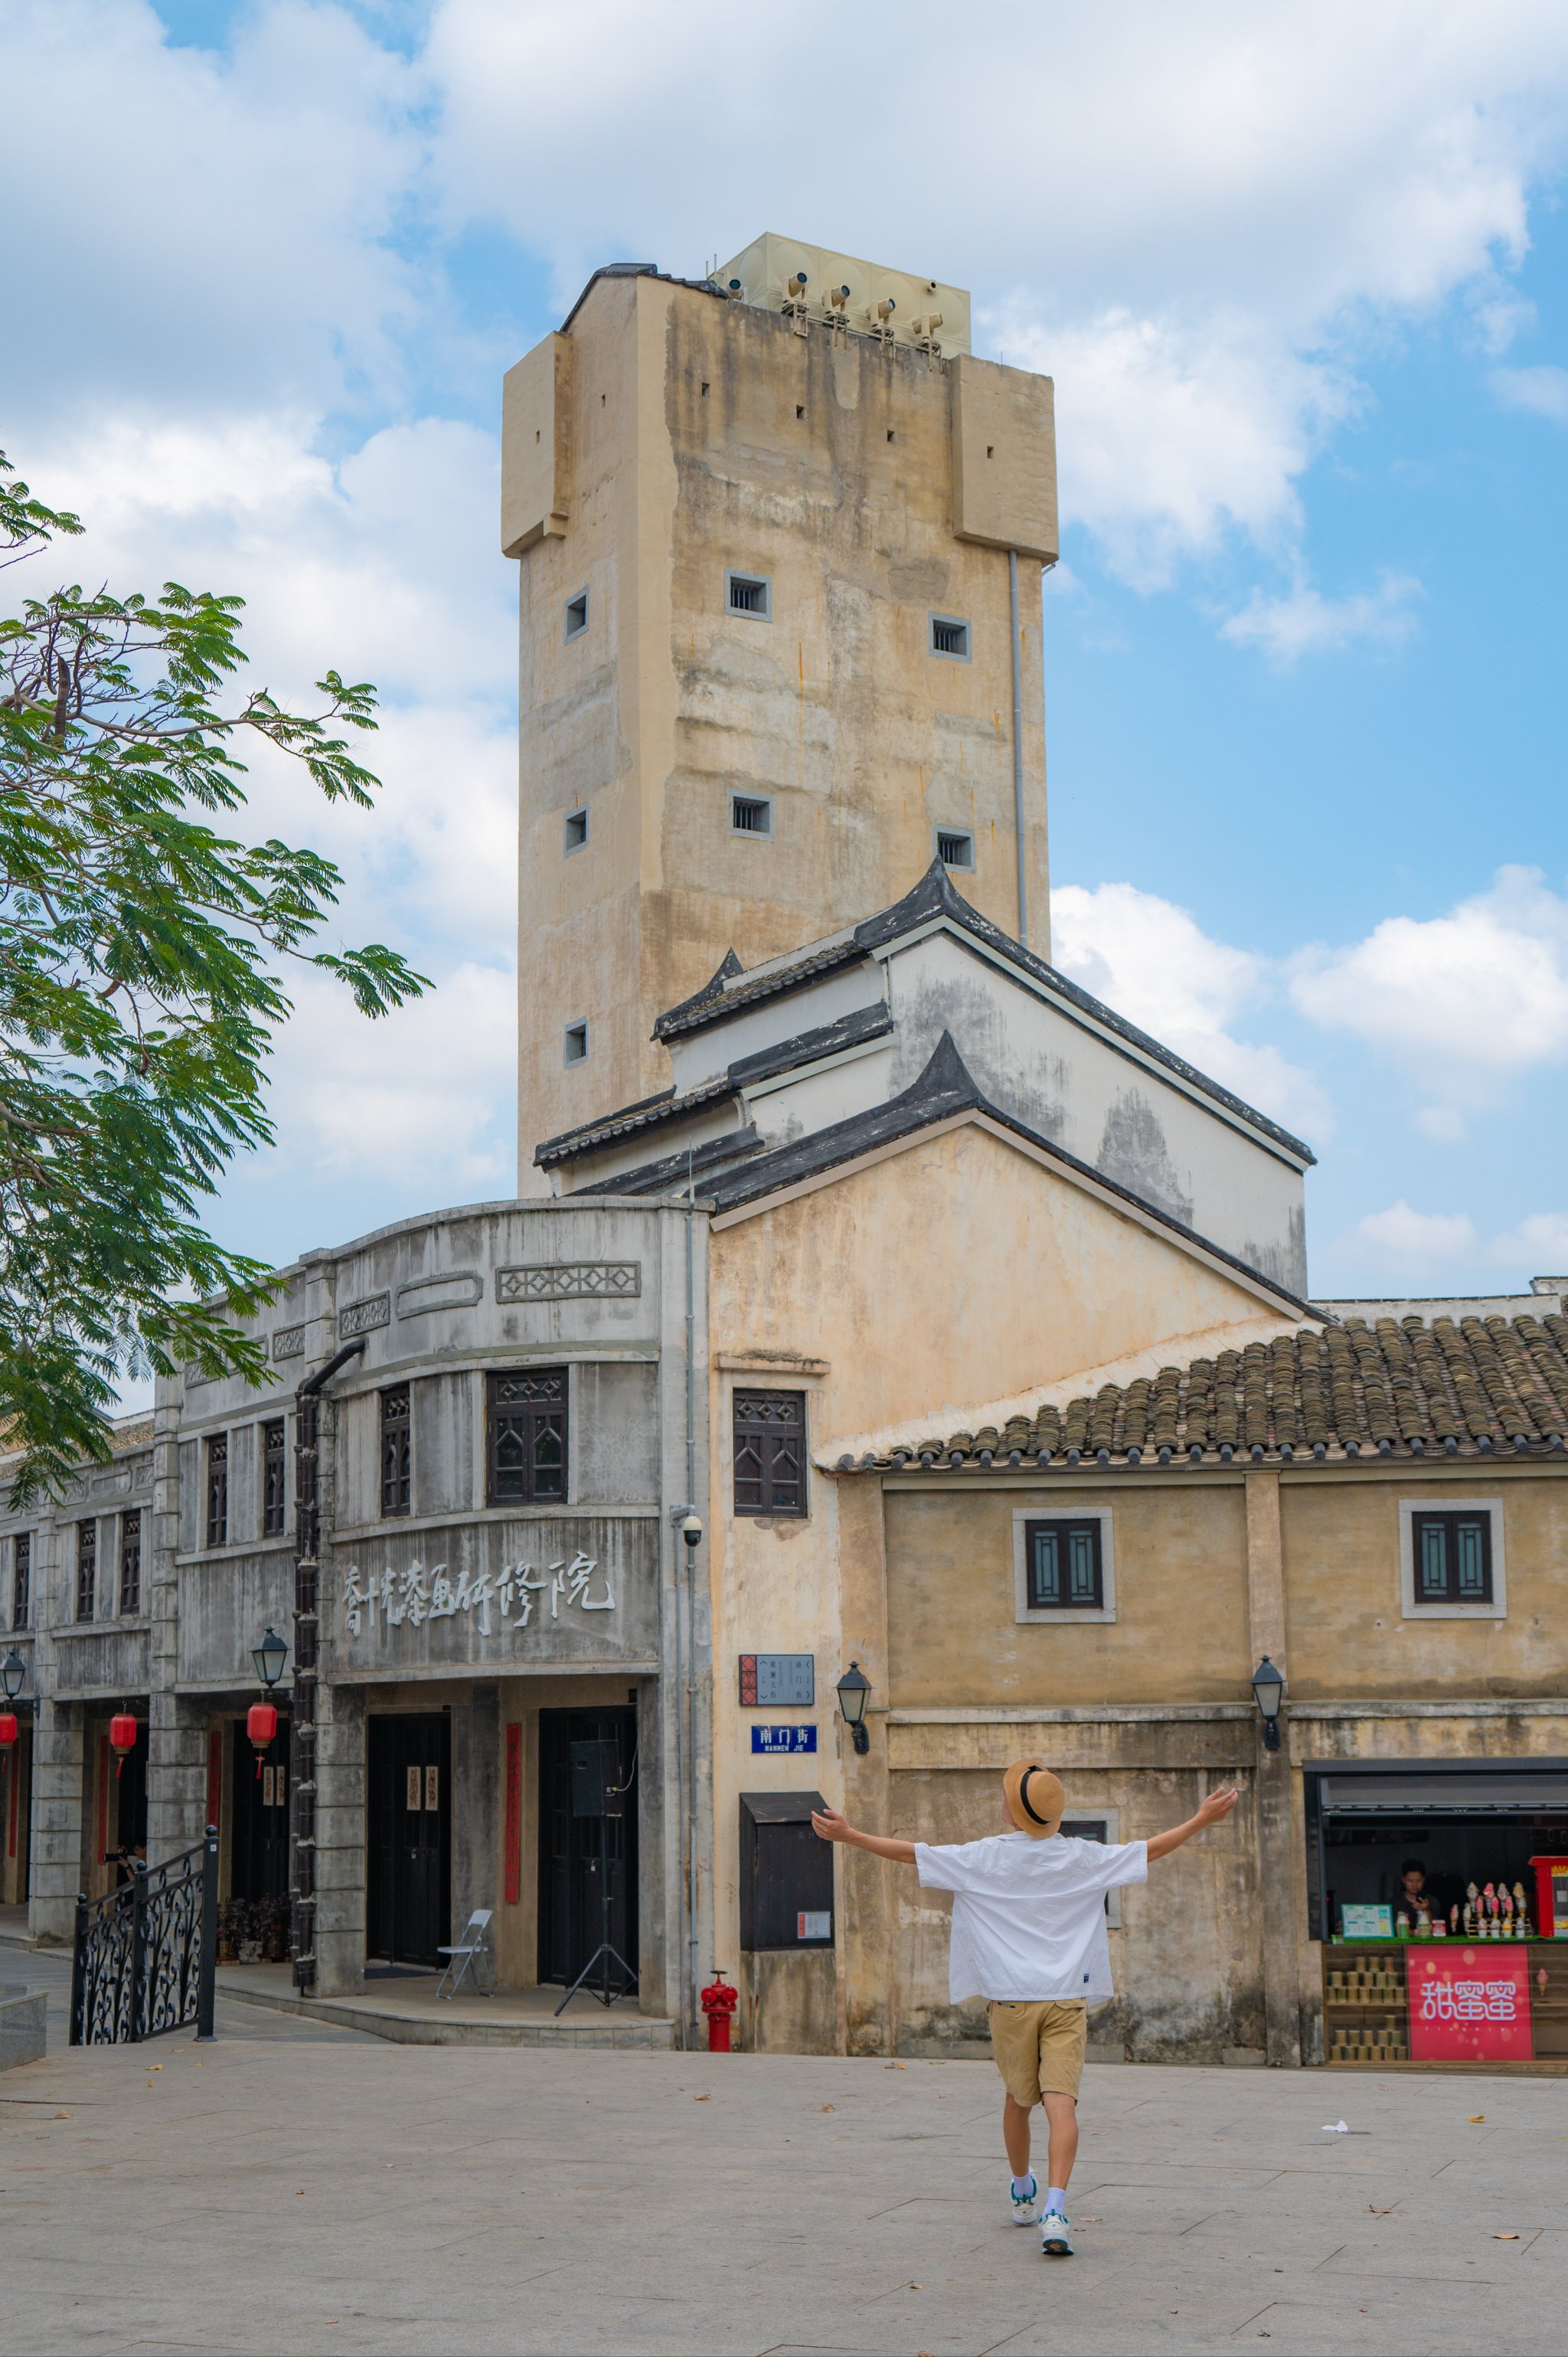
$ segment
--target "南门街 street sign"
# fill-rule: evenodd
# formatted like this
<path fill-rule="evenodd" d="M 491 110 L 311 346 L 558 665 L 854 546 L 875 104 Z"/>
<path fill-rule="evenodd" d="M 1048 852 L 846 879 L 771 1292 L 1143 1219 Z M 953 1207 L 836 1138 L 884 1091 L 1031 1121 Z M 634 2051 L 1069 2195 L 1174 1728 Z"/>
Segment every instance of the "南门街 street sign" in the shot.
<path fill-rule="evenodd" d="M 751 1749 L 754 1754 L 816 1753 L 817 1748 L 817 1729 L 814 1724 L 753 1725 L 751 1731 Z"/>

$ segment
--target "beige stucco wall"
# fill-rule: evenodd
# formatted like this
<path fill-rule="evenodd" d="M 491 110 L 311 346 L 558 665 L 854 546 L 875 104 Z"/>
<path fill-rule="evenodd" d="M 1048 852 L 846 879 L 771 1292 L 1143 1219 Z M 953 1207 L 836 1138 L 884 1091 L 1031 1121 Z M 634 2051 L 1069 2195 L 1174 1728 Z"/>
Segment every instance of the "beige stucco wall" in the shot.
<path fill-rule="evenodd" d="M 520 989 L 522 1021 L 520 1164 L 529 1189 L 538 1140 L 668 1082 L 668 1061 L 649 1038 L 654 1016 L 705 982 L 729 946 L 748 964 L 875 912 L 909 888 L 931 860 L 938 822 L 972 829 L 978 863 L 965 893 L 1010 931 L 1016 929 L 1007 552 L 954 536 L 950 371 L 914 350 L 795 333 L 778 315 L 646 278 L 596 283 L 570 327 L 570 368 L 532 371 L 559 409 L 571 482 L 549 470 L 557 525 L 521 556 Z M 1048 949 L 1039 565 L 1020 565 L 1031 946 Z M 736 617 L 725 609 L 726 567 L 769 576 L 772 620 Z M 730 788 L 774 797 L 772 841 L 729 832 Z M 932 611 L 971 621 L 972 660 L 945 661 L 928 651 Z M 506 460 L 509 484 L 533 472 L 533 425 L 514 401 L 507 427 L 531 447 Z M 563 1068 L 562 1030 L 583 1017 L 593 1026 L 587 1063 Z M 582 803 L 590 811 L 589 845 L 564 856 L 564 814 Z M 564 601 L 588 589 L 588 630 L 564 640 Z M 1006 506 L 1001 490 L 987 502 L 992 524 Z M 1054 474 L 1054 448 L 1030 462 Z"/>
<path fill-rule="evenodd" d="M 1568 1670 L 1568 1627 L 1562 1609 L 1568 1572 L 1568 1491 L 1562 1477 L 1473 1464 L 1442 1477 L 1408 1465 L 1381 1475 L 1312 1473 L 1281 1479 L 1291 1695 L 1297 1700 L 1414 1697 L 1448 1684 L 1471 1696 L 1539 1695 L 1562 1691 Z M 1498 1501 L 1502 1504 L 1507 1617 L 1495 1619 L 1405 1619 L 1402 1611 L 1399 1504 L 1406 1500 L 1438 1508 L 1456 1499 Z"/>

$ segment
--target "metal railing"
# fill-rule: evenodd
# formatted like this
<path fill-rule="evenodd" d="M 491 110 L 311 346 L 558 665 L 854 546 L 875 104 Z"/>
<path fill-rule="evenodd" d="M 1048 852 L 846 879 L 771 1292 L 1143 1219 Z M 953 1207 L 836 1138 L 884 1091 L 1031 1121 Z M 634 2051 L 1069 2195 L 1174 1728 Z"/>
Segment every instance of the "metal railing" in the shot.
<path fill-rule="evenodd" d="M 155 1868 L 136 1860 L 130 1883 L 93 1902 L 79 1893 L 76 1910 L 70 2032 L 70 2045 L 138 2041 L 194 2024 L 200 2040 L 213 2037 L 218 1889 L 218 1839 L 216 1828 L 209 1825 L 202 1843 Z"/>

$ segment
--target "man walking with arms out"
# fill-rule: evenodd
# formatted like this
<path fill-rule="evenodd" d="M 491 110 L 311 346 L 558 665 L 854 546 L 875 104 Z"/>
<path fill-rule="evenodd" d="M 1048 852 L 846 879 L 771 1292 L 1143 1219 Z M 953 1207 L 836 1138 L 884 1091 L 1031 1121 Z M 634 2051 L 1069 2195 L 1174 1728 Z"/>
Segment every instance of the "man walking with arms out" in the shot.
<path fill-rule="evenodd" d="M 1078 2145 L 1077 2101 L 1087 2041 L 1087 2007 L 1112 1996 L 1103 1897 L 1112 1887 L 1144 1881 L 1148 1866 L 1231 1813 L 1239 1796 L 1233 1787 L 1209 1792 L 1194 1817 L 1145 1841 L 1113 1846 L 1061 1835 L 1065 1792 L 1058 1776 L 1036 1762 L 1017 1761 L 1002 1779 L 1004 1833 L 965 1844 L 938 1846 L 861 1833 L 835 1810 L 816 1813 L 812 1820 L 817 1835 L 917 1868 L 922 1885 L 953 1893 L 949 1993 L 954 2005 L 976 1996 L 987 1998 L 993 2051 L 1005 2085 L 1003 2133 L 1012 2173 L 1011 2212 L 1017 2225 L 1040 2224 L 1042 2250 L 1049 2257 L 1073 2255 L 1065 2196 Z M 1049 2132 L 1045 2215 L 1030 2162 L 1030 2111 L 1042 2103 Z"/>

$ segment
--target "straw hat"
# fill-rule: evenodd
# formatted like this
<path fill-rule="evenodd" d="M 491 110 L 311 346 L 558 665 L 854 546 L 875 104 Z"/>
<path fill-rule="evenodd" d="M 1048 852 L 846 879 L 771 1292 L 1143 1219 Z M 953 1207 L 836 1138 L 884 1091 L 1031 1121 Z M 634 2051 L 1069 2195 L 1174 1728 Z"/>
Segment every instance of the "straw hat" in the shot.
<path fill-rule="evenodd" d="M 1036 1762 L 1021 1760 L 1014 1762 L 1004 1774 L 1004 1792 L 1008 1808 L 1017 1827 L 1037 1839 L 1057 1833 L 1065 1807 L 1065 1790 L 1058 1777 Z"/>

